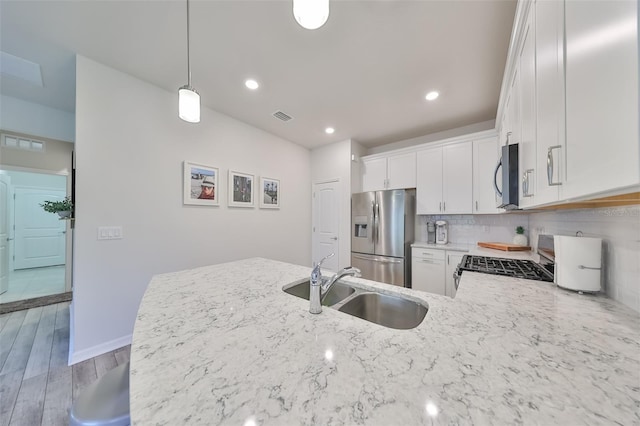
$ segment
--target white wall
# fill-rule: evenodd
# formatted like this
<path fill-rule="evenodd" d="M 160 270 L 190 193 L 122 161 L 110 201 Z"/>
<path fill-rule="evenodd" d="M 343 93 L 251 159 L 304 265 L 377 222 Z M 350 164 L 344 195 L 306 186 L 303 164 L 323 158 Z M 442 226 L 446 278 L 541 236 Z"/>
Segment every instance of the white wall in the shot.
<path fill-rule="evenodd" d="M 439 141 L 455 137 L 462 136 L 478 132 L 495 129 L 495 119 L 486 121 L 453 129 L 399 141 L 376 147 L 370 148 L 366 155 L 370 155 L 418 145 L 426 143 Z"/>
<path fill-rule="evenodd" d="M 71 362 L 77 362 L 129 343 L 139 303 L 151 277 L 155 274 L 256 256 L 260 256 L 310 266 L 310 196 L 311 181 L 310 152 L 304 148 L 203 107 L 201 123 L 195 125 L 181 121 L 177 116 L 177 93 L 169 92 L 78 55 L 76 71 L 76 226 L 74 234 L 74 289 Z M 282 192 L 280 210 L 228 208 L 227 203 L 227 174 L 229 169 L 252 174 L 280 179 Z M 221 205 L 217 207 L 187 206 L 182 205 L 182 163 L 184 159 L 220 168 Z M 119 240 L 97 241 L 97 226 L 123 226 L 124 239 Z"/>
<path fill-rule="evenodd" d="M 603 286 L 608 296 L 622 303 L 640 313 L 640 205 L 630 207 L 606 208 L 535 213 L 531 214 L 529 222 L 533 243 L 537 242 L 537 234 L 542 233 L 574 236 L 580 230 L 585 237 L 603 238 Z"/>
<path fill-rule="evenodd" d="M 328 145 L 314 149 L 311 154 L 312 184 L 324 182 L 332 180 L 339 179 L 340 183 L 340 204 L 339 208 L 340 226 L 338 239 L 339 243 L 338 268 L 343 268 L 350 265 L 350 241 L 351 203 L 351 140 L 347 140 L 340 142 Z M 318 261 L 318 253 L 312 253 L 313 260 Z"/>
<path fill-rule="evenodd" d="M 351 144 L 351 153 L 353 157 L 351 164 L 351 193 L 357 193 L 362 192 L 362 163 L 360 160 L 362 156 L 366 155 L 367 150 L 360 144 L 352 139 Z"/>
<path fill-rule="evenodd" d="M 0 104 L 3 106 L 0 109 L 0 128 L 14 132 L 55 139 L 63 141 L 72 142 L 75 140 L 75 117 L 74 113 L 41 105 L 4 95 L 0 95 Z"/>
<path fill-rule="evenodd" d="M 22 168 L 32 170 L 39 170 L 56 173 L 70 174 L 72 166 L 72 153 L 74 146 L 72 143 L 51 139 L 45 136 L 39 136 L 32 134 L 8 132 L 4 128 L 0 131 L 4 133 L 9 133 L 16 136 L 23 136 L 29 138 L 41 140 L 45 142 L 45 151 L 41 152 L 25 150 L 0 146 L 0 164 L 3 165 Z M 3 104 L 3 111 L 5 107 Z"/>

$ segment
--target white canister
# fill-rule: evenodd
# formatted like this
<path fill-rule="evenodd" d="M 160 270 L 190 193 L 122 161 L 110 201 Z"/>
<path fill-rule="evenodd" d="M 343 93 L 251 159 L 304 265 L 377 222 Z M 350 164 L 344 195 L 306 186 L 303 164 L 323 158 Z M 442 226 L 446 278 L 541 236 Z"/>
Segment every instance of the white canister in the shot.
<path fill-rule="evenodd" d="M 563 288 L 577 291 L 592 292 L 599 292 L 601 288 L 602 256 L 602 240 L 598 238 L 563 236 L 555 235 L 554 240 L 555 264 L 555 281 L 558 286 Z"/>

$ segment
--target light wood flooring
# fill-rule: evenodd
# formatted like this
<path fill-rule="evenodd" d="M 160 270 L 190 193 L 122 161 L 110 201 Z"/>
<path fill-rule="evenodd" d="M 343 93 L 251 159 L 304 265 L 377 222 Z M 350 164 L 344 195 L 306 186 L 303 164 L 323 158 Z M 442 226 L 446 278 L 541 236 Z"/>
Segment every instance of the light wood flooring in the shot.
<path fill-rule="evenodd" d="M 69 422 L 68 413 L 73 401 L 77 398 L 82 389 L 111 369 L 129 360 L 130 349 L 128 346 L 77 364 L 71 367 L 67 366 L 69 341 L 69 302 L 64 302 L 0 315 L 0 426 L 10 425 L 43 426 L 67 426 Z"/>

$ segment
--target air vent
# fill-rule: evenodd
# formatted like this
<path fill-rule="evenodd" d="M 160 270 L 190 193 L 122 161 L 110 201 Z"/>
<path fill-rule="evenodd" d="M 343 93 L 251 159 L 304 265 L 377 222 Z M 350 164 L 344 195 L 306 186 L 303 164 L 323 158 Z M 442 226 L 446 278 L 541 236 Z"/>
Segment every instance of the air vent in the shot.
<path fill-rule="evenodd" d="M 285 122 L 289 121 L 293 118 L 292 117 L 281 111 L 275 111 L 277 112 L 273 113 L 273 116 Z"/>

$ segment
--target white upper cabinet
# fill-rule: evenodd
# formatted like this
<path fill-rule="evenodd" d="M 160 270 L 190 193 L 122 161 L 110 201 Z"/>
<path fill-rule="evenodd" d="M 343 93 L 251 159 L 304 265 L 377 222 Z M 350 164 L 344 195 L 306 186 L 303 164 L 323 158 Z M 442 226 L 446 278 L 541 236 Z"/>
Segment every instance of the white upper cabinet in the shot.
<path fill-rule="evenodd" d="M 417 168 L 416 211 L 417 214 L 437 214 L 442 213 L 443 187 L 443 178 L 442 147 L 435 147 L 417 152 Z"/>
<path fill-rule="evenodd" d="M 563 48 L 563 34 L 564 6 L 562 1 L 539 1 L 535 5 L 536 75 L 536 155 L 538 166 L 535 182 L 535 204 L 548 204 L 560 200 L 559 187 L 564 180 L 564 157 L 565 153 L 564 138 L 564 71 Z"/>
<path fill-rule="evenodd" d="M 387 159 L 387 189 L 393 189 L 416 188 L 416 152 L 404 153 L 406 154 L 390 155 Z"/>
<path fill-rule="evenodd" d="M 636 191 L 640 188 L 640 159 L 638 84 L 638 2 L 630 0 L 610 1 L 533 1 L 518 2 L 513 43 L 510 49 L 501 97 L 499 124 L 502 139 L 511 131 L 511 143 L 519 143 L 520 206 L 525 208 Z"/>
<path fill-rule="evenodd" d="M 417 177 L 416 208 L 417 214 L 465 214 L 472 213 L 473 178 L 472 171 L 473 160 L 472 141 L 467 141 L 426 149 L 418 152 L 417 161 Z"/>
<path fill-rule="evenodd" d="M 527 207 L 535 204 L 536 187 L 535 183 L 536 171 L 536 102 L 535 89 L 536 85 L 535 76 L 535 37 L 534 14 L 530 12 L 525 23 L 522 45 L 519 54 L 518 61 L 520 92 L 520 136 L 518 153 L 519 157 L 520 183 L 519 203 L 520 207 Z M 531 8 L 535 7 L 534 3 Z"/>
<path fill-rule="evenodd" d="M 473 181 L 472 166 L 473 162 L 472 145 L 472 141 L 443 146 L 443 213 L 448 214 L 467 214 L 472 213 Z"/>
<path fill-rule="evenodd" d="M 416 152 L 410 152 L 408 153 L 394 154 L 382 157 L 368 158 L 363 158 L 363 171 L 362 173 L 363 191 L 370 191 L 390 189 L 395 189 L 416 188 Z"/>
<path fill-rule="evenodd" d="M 497 196 L 494 187 L 494 173 L 499 157 L 499 148 L 497 136 L 472 141 L 473 143 L 473 214 L 488 214 L 499 213 Z"/>
<path fill-rule="evenodd" d="M 387 174 L 387 158 L 376 158 L 374 159 L 362 159 L 362 178 L 363 192 L 385 189 Z"/>
<path fill-rule="evenodd" d="M 362 159 L 362 189 L 364 192 L 369 191 L 377 191 L 385 189 L 395 189 L 416 188 L 416 152 L 407 152 L 399 154 L 391 154 L 383 157 L 365 158 Z"/>
<path fill-rule="evenodd" d="M 638 1 L 565 1 L 566 74 L 566 182 L 562 182 L 561 193 L 563 198 L 573 198 L 640 184 L 638 84 Z"/>

